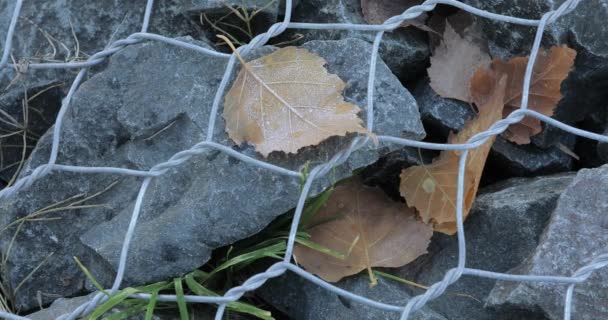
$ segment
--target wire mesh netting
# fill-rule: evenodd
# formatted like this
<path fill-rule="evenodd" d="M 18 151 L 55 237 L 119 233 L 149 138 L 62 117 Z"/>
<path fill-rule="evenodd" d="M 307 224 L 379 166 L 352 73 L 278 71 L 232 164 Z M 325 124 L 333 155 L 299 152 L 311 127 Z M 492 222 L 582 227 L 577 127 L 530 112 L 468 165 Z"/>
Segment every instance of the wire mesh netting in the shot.
<path fill-rule="evenodd" d="M 97 173 L 128 175 L 143 178 L 122 246 L 116 276 L 108 292 L 112 294 L 118 291 L 123 280 L 130 245 L 147 189 L 153 179 L 166 173 L 170 168 L 178 166 L 210 149 L 216 149 L 249 164 L 302 180 L 304 174 L 249 157 L 213 141 L 214 125 L 221 102 L 237 61 L 235 54 L 226 54 L 188 43 L 147 32 L 154 1 L 147 0 L 141 31 L 114 42 L 102 51 L 95 53 L 85 62 L 47 63 L 31 63 L 26 66 L 30 69 L 70 68 L 80 70 L 72 84 L 58 114 L 53 131 L 52 148 L 48 163 L 33 170 L 30 175 L 21 178 L 15 184 L 0 191 L 0 199 L 27 188 L 35 181 L 53 171 L 66 171 L 84 174 Z M 58 156 L 63 117 L 69 109 L 71 100 L 84 78 L 88 68 L 100 63 L 124 47 L 145 41 L 159 41 L 194 51 L 193 53 L 228 59 L 228 63 L 213 102 L 205 140 L 198 143 L 189 149 L 176 153 L 167 161 L 156 165 L 147 171 L 143 171 L 113 167 L 90 167 L 63 165 L 56 162 Z M 371 53 L 367 93 L 367 129 L 373 132 L 373 102 L 375 71 L 379 48 L 384 32 L 398 28 L 404 20 L 412 19 L 425 12 L 431 11 L 439 4 L 449 5 L 487 19 L 537 28 L 524 79 L 521 107 L 507 117 L 493 124 L 489 129 L 474 136 L 465 144 L 442 144 L 422 142 L 378 134 L 380 142 L 436 150 L 461 150 L 457 186 L 457 208 L 456 212 L 459 250 L 457 266 L 447 271 L 442 280 L 432 285 L 424 293 L 398 305 L 392 305 L 368 299 L 336 287 L 318 278 L 291 262 L 298 225 L 308 194 L 315 179 L 324 175 L 347 160 L 352 152 L 372 142 L 368 136 L 355 137 L 347 148 L 336 154 L 327 162 L 316 166 L 308 173 L 297 204 L 283 261 L 275 263 L 264 272 L 252 276 L 239 286 L 231 288 L 222 297 L 186 296 L 185 300 L 190 303 L 218 304 L 215 320 L 222 320 L 227 304 L 262 286 L 268 280 L 289 271 L 341 296 L 372 307 L 397 313 L 405 320 L 429 301 L 442 295 L 448 286 L 464 275 L 511 281 L 560 283 L 567 284 L 564 306 L 564 319 L 570 319 L 575 285 L 583 282 L 596 270 L 608 265 L 608 253 L 597 255 L 590 263 L 569 275 L 515 275 L 468 268 L 465 263 L 466 251 L 463 224 L 463 196 L 465 167 L 468 150 L 479 147 L 490 137 L 501 133 L 527 116 L 536 118 L 551 125 L 585 138 L 608 142 L 608 137 L 575 128 L 527 108 L 530 83 L 533 69 L 545 26 L 575 9 L 580 0 L 567 0 L 555 10 L 547 12 L 538 20 L 525 19 L 497 14 L 481 10 L 455 0 L 429 0 L 387 20 L 382 25 L 297 23 L 291 22 L 292 0 L 286 0 L 284 20 L 271 26 L 266 32 L 257 36 L 248 44 L 237 49 L 242 54 L 266 44 L 271 38 L 281 34 L 288 28 L 350 30 L 376 33 Z M 6 36 L 5 46 L 0 63 L 0 69 L 18 67 L 9 62 L 12 42 L 23 1 L 17 0 Z M 87 315 L 109 297 L 99 292 L 92 299 L 59 318 L 63 320 L 74 319 Z M 24 317 L 0 311 L 0 316 L 10 319 L 29 319 Z M 176 295 L 159 295 L 159 301 L 176 301 Z M 150 299 L 150 294 L 135 294 L 133 298 Z"/>

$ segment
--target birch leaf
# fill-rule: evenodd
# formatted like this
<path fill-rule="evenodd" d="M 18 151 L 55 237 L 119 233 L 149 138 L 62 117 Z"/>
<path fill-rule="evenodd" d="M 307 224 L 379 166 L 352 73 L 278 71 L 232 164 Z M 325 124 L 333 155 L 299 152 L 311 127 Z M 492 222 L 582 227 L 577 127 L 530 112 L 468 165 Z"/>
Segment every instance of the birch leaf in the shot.
<path fill-rule="evenodd" d="M 455 99 L 467 102 L 472 102 L 469 95 L 470 83 L 471 77 L 478 67 L 488 65 L 491 60 L 489 54 L 484 50 L 470 38 L 463 38 L 456 32 L 450 23 L 446 21 L 445 29 L 442 40 L 436 48 L 430 59 L 431 65 L 427 70 L 430 80 L 430 85 L 436 93 L 442 97 Z"/>
<path fill-rule="evenodd" d="M 312 225 L 306 230 L 310 235 L 312 241 L 328 248 L 346 255 L 344 260 L 298 244 L 294 250 L 295 260 L 306 269 L 327 281 L 336 282 L 346 276 L 355 274 L 367 269 L 372 285 L 376 283 L 371 267 L 398 267 L 407 264 L 426 252 L 432 233 L 432 228 L 416 219 L 414 211 L 402 204 L 391 200 L 380 189 L 366 187 L 358 180 L 352 179 L 337 186 L 326 203 L 319 211 L 309 225 Z"/>
<path fill-rule="evenodd" d="M 404 169 L 401 174 L 400 193 L 405 198 L 408 205 L 415 208 L 424 222 L 433 224 L 434 230 L 448 234 L 456 234 L 456 208 L 458 172 L 460 151 L 441 151 L 440 156 L 430 164 L 425 164 Z M 496 74 L 486 68 L 480 68 L 471 79 L 471 96 L 480 109 L 477 117 L 467 123 L 463 129 L 456 135 L 450 135 L 448 142 L 454 144 L 466 143 L 469 138 L 478 133 L 486 130 L 495 122 L 502 118 L 502 111 L 506 85 L 506 76 L 496 81 Z M 467 216 L 471 208 L 477 192 L 482 172 L 494 138 L 490 138 L 486 143 L 468 153 L 464 179 L 463 206 L 463 219 Z"/>
<path fill-rule="evenodd" d="M 341 94 L 346 84 L 336 75 L 328 73 L 324 66 L 327 61 L 303 48 L 285 47 L 258 59 L 246 63 L 238 56 L 243 66 L 232 87 L 225 96 L 224 115 L 228 136 L 238 144 L 245 142 L 254 145 L 256 150 L 266 158 L 272 151 L 282 151 L 288 153 L 296 153 L 300 148 L 315 145 L 332 136 L 343 136 L 350 132 L 370 134 L 362 125 L 362 121 L 357 114 L 361 111 L 358 106 L 345 102 Z"/>
<path fill-rule="evenodd" d="M 551 116 L 562 96 L 560 90 L 561 83 L 567 76 L 572 67 L 576 54 L 575 50 L 565 47 L 555 47 L 548 51 L 539 52 L 535 63 L 531 80 L 528 108 L 534 110 L 547 116 Z M 493 59 L 491 67 L 497 73 L 505 73 L 508 78 L 505 100 L 504 117 L 521 106 L 521 102 L 525 70 L 528 62 L 529 57 L 518 57 L 507 61 L 503 61 L 499 59 Z M 521 122 L 509 127 L 504 136 L 511 141 L 520 144 L 530 143 L 530 137 L 541 132 L 542 128 L 540 121 L 533 118 L 526 118 Z"/>

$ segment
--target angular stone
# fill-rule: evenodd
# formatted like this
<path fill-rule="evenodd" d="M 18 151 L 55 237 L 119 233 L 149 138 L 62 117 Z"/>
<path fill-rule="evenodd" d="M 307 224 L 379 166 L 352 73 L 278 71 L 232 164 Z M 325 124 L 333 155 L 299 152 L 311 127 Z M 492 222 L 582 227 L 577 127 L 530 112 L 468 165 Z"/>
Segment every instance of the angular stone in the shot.
<path fill-rule="evenodd" d="M 89 166 L 111 166 L 145 170 L 204 139 L 208 123 L 211 104 L 225 67 L 225 60 L 206 56 L 158 42 L 146 42 L 125 48 L 112 56 L 106 69 L 82 84 L 74 97 L 72 106 L 64 119 L 58 163 Z M 215 150 L 209 150 L 154 180 L 148 189 L 130 248 L 125 283 L 132 285 L 166 279 L 194 269 L 208 260 L 212 250 L 256 233 L 276 217 L 295 206 L 299 193 L 300 179 L 281 175 L 248 164 Z M 49 215 L 57 220 L 24 223 L 9 253 L 7 245 L 15 229 L 2 234 L 2 251 L 9 256 L 9 281 L 15 286 L 40 263 L 44 265 L 21 287 L 16 300 L 17 306 L 26 309 L 37 305 L 36 292 L 43 291 L 43 303 L 49 303 L 52 295 L 66 296 L 90 289 L 72 257 L 77 256 L 102 284 L 109 285 L 113 277 L 141 179 L 107 174 L 86 174 L 55 172 L 9 198 L 0 200 L 0 227 L 41 208 L 77 195 L 92 195 L 109 186 L 114 187 L 84 204 L 100 205 L 90 209 L 61 211 Z M 415 100 L 382 61 L 377 64 L 374 108 L 375 130 L 378 134 L 421 139 L 424 134 Z M 328 70 L 346 81 L 345 99 L 365 109 L 370 45 L 361 40 L 348 39 L 339 41 L 314 41 L 303 45 L 328 61 Z M 295 170 L 301 170 L 310 160 L 313 165 L 326 161 L 349 144 L 352 137 L 330 139 L 318 146 L 304 149 L 296 155 L 272 153 L 266 161 Z M 382 145 L 376 149 L 370 145 L 352 154 L 345 164 L 335 168 L 331 175 L 314 182 L 313 196 L 335 181 L 351 175 L 353 170 L 368 165 L 397 147 Z M 34 151 L 25 170 L 26 174 L 48 160 L 52 136 L 48 132 Z M 249 146 L 233 146 L 224 131 L 224 122 L 220 114 L 215 125 L 214 140 L 252 157 L 265 161 Z"/>
<path fill-rule="evenodd" d="M 398 29 L 384 34 L 380 47 L 379 54 L 393 72 L 403 81 L 414 79 L 425 69 L 430 52 L 425 32 L 413 28 Z M 340 23 L 367 24 L 363 17 L 359 0 L 308 0 L 301 3 L 293 12 L 292 22 L 320 23 Z M 375 33 L 367 31 L 331 30 L 289 29 L 282 39 L 287 40 L 292 39 L 297 34 L 303 35 L 303 42 L 315 39 L 324 40 L 333 40 L 351 37 L 361 39 L 373 44 Z"/>
<path fill-rule="evenodd" d="M 581 170 L 560 196 L 556 207 L 536 249 L 526 259 L 523 263 L 512 269 L 509 273 L 518 274 L 548 275 L 557 276 L 571 276 L 577 269 L 586 265 L 598 254 L 605 254 L 608 247 L 608 221 L 606 214 L 608 203 L 608 165 L 599 168 Z M 565 295 L 567 286 L 540 282 L 507 282 L 499 281 L 489 296 L 488 304 L 497 308 L 509 308 L 513 306 L 530 310 L 534 309 L 541 310 L 551 319 L 562 319 Z M 608 269 L 604 268 L 595 272 L 583 283 L 575 286 L 572 318 L 586 320 L 608 318 Z"/>
<path fill-rule="evenodd" d="M 546 224 L 560 194 L 572 179 L 572 173 L 534 178 L 516 178 L 507 180 L 483 189 L 476 199 L 469 217 L 465 222 L 465 234 L 467 253 L 466 267 L 498 272 L 505 272 L 522 261 L 533 251 Z M 479 320 L 508 319 L 536 319 L 534 312 L 525 312 L 512 309 L 502 314 L 490 308 L 485 308 L 483 302 L 493 287 L 495 280 L 468 276 L 464 276 L 448 288 L 448 293 L 429 303 L 429 306 L 449 319 L 474 319 Z M 428 255 L 423 256 L 395 273 L 401 277 L 425 285 L 430 285 L 441 280 L 447 270 L 456 267 L 458 258 L 458 245 L 456 237 L 436 233 L 432 240 Z M 420 295 L 420 290 L 409 289 Z"/>
<path fill-rule="evenodd" d="M 433 135 L 447 137 L 450 132 L 456 132 L 461 130 L 464 126 L 465 122 L 471 119 L 476 115 L 470 104 L 453 99 L 448 99 L 440 97 L 429 85 L 429 79 L 425 78 L 424 80 L 418 83 L 412 93 L 418 104 L 423 122 L 428 130 L 429 135 Z"/>
<path fill-rule="evenodd" d="M 141 0 L 122 2 L 109 1 L 97 2 L 92 2 L 84 0 L 68 1 L 50 0 L 24 1 L 13 41 L 12 52 L 18 62 L 25 57 L 31 62 L 39 60 L 45 60 L 65 61 L 75 57 L 78 50 L 80 59 L 101 50 L 110 43 L 134 33 L 141 31 L 143 16 L 147 1 Z M 183 35 L 194 35 L 199 29 L 196 24 L 179 12 L 180 1 L 171 0 L 155 3 L 150 22 L 149 32 L 173 37 Z M 15 4 L 14 0 L 0 3 L 0 29 L 4 35 L 8 28 Z M 0 37 L 0 46 L 4 47 L 5 37 Z"/>
<path fill-rule="evenodd" d="M 534 144 L 520 145 L 510 142 L 500 136 L 494 142 L 489 158 L 488 163 L 495 171 L 499 171 L 499 177 L 520 176 L 528 176 L 548 174 L 569 171 L 573 167 L 574 158 L 566 153 L 557 146 L 551 146 L 547 148 L 542 148 Z M 573 136 L 569 136 L 570 143 L 562 144 L 570 149 L 573 149 L 574 141 Z"/>
<path fill-rule="evenodd" d="M 140 31 L 147 0 L 140 0 L 123 2 L 117 1 L 105 1 L 97 2 L 83 1 L 33 0 L 24 1 L 13 38 L 12 55 L 16 62 L 24 63 L 80 61 L 101 50 L 111 42 Z M 0 69 L 0 108 L 16 119 L 23 119 L 22 102 L 25 91 L 30 98 L 50 87 L 55 88 L 39 95 L 30 103 L 33 108 L 29 113 L 30 129 L 35 134 L 36 139 L 28 139 L 28 153 L 36 143 L 37 137 L 41 136 L 52 124 L 65 92 L 69 87 L 78 70 L 72 69 L 28 69 L 24 67 L 19 73 L 12 68 Z M 179 1 L 155 1 L 151 19 L 150 31 L 169 36 L 200 34 L 200 28 L 188 18 L 180 13 L 177 6 Z M 0 9 L 0 48 L 4 47 L 5 37 L 13 12 L 16 1 L 1 1 Z M 15 163 L 21 159 L 21 151 L 18 147 L 2 148 L 3 162 L 0 167 Z M 16 165 L 0 172 L 0 189 L 8 182 L 17 168 Z M 2 139 L 2 145 L 17 145 L 22 144 L 20 136 L 15 136 L 9 139 Z"/>
<path fill-rule="evenodd" d="M 356 320 L 379 319 L 400 319 L 400 314 L 396 312 L 377 309 L 342 297 L 288 271 L 285 275 L 269 281 L 257 291 L 267 302 L 286 314 L 292 319 L 297 320 Z M 376 286 L 370 288 L 369 278 L 365 275 L 358 275 L 339 282 L 337 286 L 352 293 L 366 297 L 383 303 L 404 306 L 411 297 L 403 288 L 406 285 L 380 277 Z M 444 317 L 429 308 L 425 307 L 411 315 L 409 319 L 416 320 L 448 320 Z"/>
<path fill-rule="evenodd" d="M 505 272 L 523 261 L 535 248 L 559 196 L 572 180 L 573 173 L 533 178 L 519 178 L 511 179 L 483 189 L 477 198 L 471 213 L 465 224 L 467 255 L 467 267 L 499 272 Z M 353 302 L 349 302 L 293 274 L 289 274 L 264 285 L 259 291 L 266 301 L 296 319 L 392 319 L 379 311 L 375 311 Z M 483 302 L 494 286 L 495 280 L 464 276 L 449 287 L 448 292 L 439 298 L 430 302 L 424 310 L 432 310 L 446 319 L 468 319 L 483 320 L 506 319 L 544 319 L 536 313 L 523 310 L 510 310 L 505 314 L 485 307 Z M 419 284 L 430 285 L 442 279 L 446 271 L 457 266 L 458 246 L 456 237 L 435 233 L 428 253 L 402 268 L 382 270 Z M 337 283 L 338 287 L 382 301 L 404 305 L 411 296 L 424 293 L 419 289 L 379 277 L 380 285 L 370 289 L 366 273 L 348 278 Z"/>

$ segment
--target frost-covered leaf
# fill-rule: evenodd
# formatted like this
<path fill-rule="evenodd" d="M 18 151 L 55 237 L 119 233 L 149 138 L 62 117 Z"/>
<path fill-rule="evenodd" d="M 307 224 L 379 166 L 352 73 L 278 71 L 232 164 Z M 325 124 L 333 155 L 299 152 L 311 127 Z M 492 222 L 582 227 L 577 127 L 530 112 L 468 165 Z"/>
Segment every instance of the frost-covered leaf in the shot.
<path fill-rule="evenodd" d="M 233 85 L 225 96 L 224 115 L 228 136 L 238 144 L 246 142 L 255 146 L 256 150 L 265 156 L 274 151 L 282 151 L 288 153 L 296 153 L 300 148 L 315 145 L 332 136 L 342 136 L 350 132 L 369 133 L 362 125 L 362 120 L 357 116 L 361 108 L 353 104 L 345 102 L 342 96 L 345 84 L 337 75 L 329 74 L 324 67 L 327 61 L 303 48 L 285 47 L 258 59 L 246 63 L 242 60 L 243 66 Z"/>
<path fill-rule="evenodd" d="M 491 60 L 489 54 L 476 43 L 472 38 L 462 37 L 457 33 L 449 22 L 446 22 L 445 29 L 442 40 L 436 48 L 431 57 L 431 65 L 427 70 L 430 80 L 430 85 L 440 97 L 456 99 L 467 102 L 471 102 L 469 93 L 471 77 L 477 68 L 488 65 Z"/>
<path fill-rule="evenodd" d="M 298 244 L 294 250 L 295 260 L 307 270 L 330 282 L 336 282 L 346 276 L 355 274 L 367 269 L 373 285 L 375 279 L 371 270 L 372 267 L 398 267 L 407 264 L 426 252 L 432 233 L 432 228 L 416 219 L 414 211 L 403 204 L 391 200 L 381 190 L 364 186 L 359 180 L 352 179 L 337 186 L 326 203 L 315 216 L 306 231 L 310 234 L 312 241 L 332 250 L 345 254 L 347 258 L 341 259 Z"/>
<path fill-rule="evenodd" d="M 448 234 L 456 234 L 456 215 L 457 183 L 460 151 L 442 151 L 439 157 L 430 164 L 408 167 L 401 172 L 400 194 L 405 198 L 408 205 L 415 208 L 424 222 L 433 224 L 435 230 Z M 479 113 L 477 117 L 465 124 L 464 128 L 456 135 L 451 134 L 448 140 L 450 144 L 458 144 L 465 143 L 474 135 L 489 128 L 492 124 L 501 119 L 506 83 L 506 77 L 502 76 L 501 80 L 496 80 L 496 74 L 486 68 L 480 68 L 471 79 L 471 96 L 473 100 L 479 107 Z M 463 206 L 463 216 L 465 219 L 471 208 L 477 192 L 482 172 L 494 139 L 493 136 L 484 144 L 468 153 L 464 179 Z"/>

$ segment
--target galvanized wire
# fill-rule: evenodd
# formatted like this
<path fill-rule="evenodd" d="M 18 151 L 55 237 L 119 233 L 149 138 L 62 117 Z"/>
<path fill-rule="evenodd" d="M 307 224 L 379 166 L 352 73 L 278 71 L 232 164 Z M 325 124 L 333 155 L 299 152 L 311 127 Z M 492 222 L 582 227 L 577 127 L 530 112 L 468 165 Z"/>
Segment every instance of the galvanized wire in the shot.
<path fill-rule="evenodd" d="M 214 127 L 223 97 L 236 63 L 235 54 L 226 54 L 178 40 L 147 32 L 154 4 L 153 0 L 147 0 L 141 31 L 113 43 L 83 62 L 45 63 L 30 63 L 26 68 L 37 69 L 77 68 L 81 69 L 72 84 L 57 116 L 53 131 L 52 148 L 48 163 L 37 167 L 27 176 L 20 178 L 15 184 L 0 191 L 0 199 L 14 195 L 17 191 L 26 189 L 39 179 L 54 171 L 64 171 L 84 174 L 100 173 L 135 176 L 144 178 L 140 188 L 124 240 L 115 280 L 108 292 L 115 293 L 119 290 L 125 271 L 130 242 L 133 236 L 147 188 L 153 179 L 164 174 L 171 168 L 181 165 L 196 156 L 214 148 L 250 165 L 299 179 L 303 177 L 302 173 L 278 166 L 247 156 L 214 141 Z M 169 160 L 154 166 L 148 171 L 111 167 L 91 167 L 64 165 L 56 163 L 59 150 L 63 118 L 71 106 L 71 101 L 89 67 L 97 65 L 123 48 L 144 41 L 158 41 L 190 50 L 203 55 L 228 59 L 228 63 L 212 104 L 205 140 L 172 156 Z M 283 261 L 275 263 L 264 272 L 254 275 L 242 284 L 227 291 L 222 297 L 186 296 L 185 300 L 190 303 L 211 303 L 219 305 L 215 318 L 221 320 L 227 304 L 237 300 L 246 293 L 260 287 L 268 280 L 290 271 L 340 296 L 378 309 L 401 313 L 401 319 L 407 319 L 414 312 L 444 293 L 447 287 L 464 275 L 511 281 L 560 283 L 568 284 L 564 307 L 564 319 L 570 319 L 574 286 L 585 281 L 595 271 L 608 265 L 608 253 L 599 255 L 569 276 L 565 275 L 516 275 L 466 268 L 466 256 L 465 235 L 463 227 L 463 190 L 466 158 L 469 150 L 479 147 L 491 137 L 503 132 L 511 125 L 521 121 L 526 115 L 579 136 L 608 143 L 608 137 L 572 127 L 527 108 L 531 76 L 545 26 L 575 9 L 581 0 L 567 0 L 556 10 L 545 13 L 539 20 L 525 19 L 488 12 L 454 0 L 427 0 L 423 4 L 412 7 L 378 25 L 335 23 L 305 23 L 291 22 L 292 0 L 286 0 L 285 16 L 282 22 L 272 25 L 268 31 L 255 37 L 250 43 L 237 49 L 242 54 L 264 45 L 272 38 L 289 29 L 357 30 L 363 32 L 376 32 L 371 52 L 367 94 L 367 129 L 373 131 L 373 104 L 375 71 L 379 48 L 384 32 L 398 28 L 404 20 L 412 19 L 425 12 L 432 11 L 438 3 L 450 5 L 487 19 L 537 28 L 524 79 L 521 107 L 505 118 L 493 124 L 489 129 L 474 136 L 465 144 L 439 144 L 379 135 L 380 142 L 437 150 L 460 150 L 456 217 L 459 249 L 457 266 L 447 271 L 443 279 L 429 287 L 424 294 L 414 297 L 400 305 L 387 304 L 358 295 L 330 284 L 304 270 L 292 262 L 292 256 L 296 233 L 305 202 L 314 181 L 347 160 L 352 152 L 371 143 L 367 136 L 355 137 L 347 148 L 339 152 L 328 161 L 313 168 L 307 176 L 297 204 L 287 243 L 287 248 Z M 23 0 L 16 0 L 14 11 L 6 36 L 5 46 L 0 63 L 0 68 L 9 68 L 15 65 L 8 63 L 18 18 Z M 99 291 L 91 300 L 81 305 L 71 312 L 57 318 L 62 320 L 75 319 L 88 314 L 108 298 Z M 0 316 L 10 319 L 23 320 L 28 318 L 0 311 Z M 176 295 L 159 295 L 158 301 L 176 301 Z M 150 294 L 134 294 L 133 298 L 150 299 Z"/>

